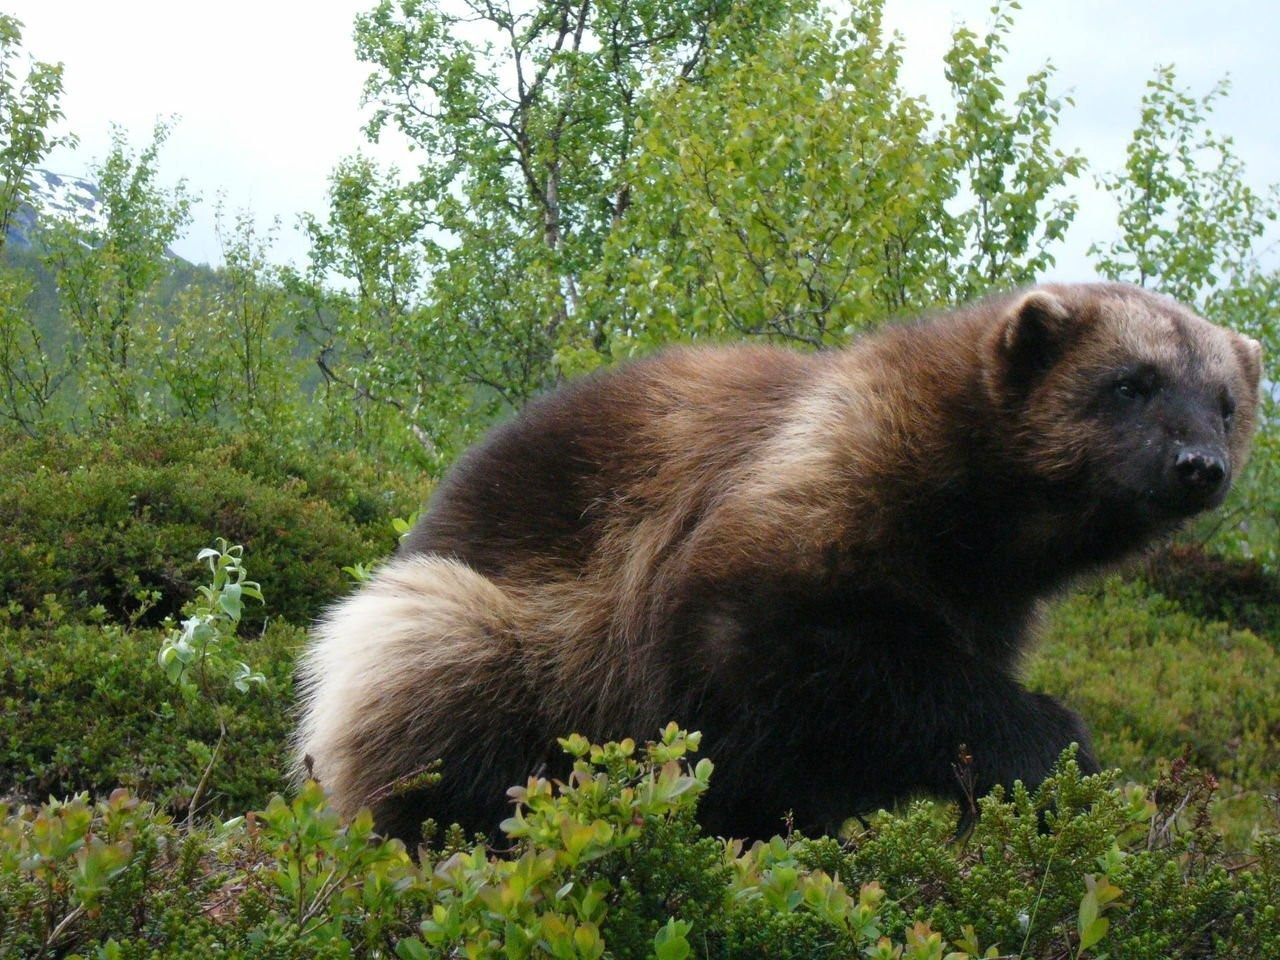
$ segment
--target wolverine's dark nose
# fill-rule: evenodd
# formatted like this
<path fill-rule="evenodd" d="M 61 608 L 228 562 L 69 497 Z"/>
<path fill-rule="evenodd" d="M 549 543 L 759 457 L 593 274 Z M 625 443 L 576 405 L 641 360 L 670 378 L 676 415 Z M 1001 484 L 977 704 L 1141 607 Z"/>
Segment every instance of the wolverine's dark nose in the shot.
<path fill-rule="evenodd" d="M 1176 457 L 1174 468 L 1178 479 L 1187 487 L 1203 495 L 1211 494 L 1221 485 L 1226 475 L 1226 465 L 1223 456 L 1215 452 L 1201 448 L 1184 448 Z"/>

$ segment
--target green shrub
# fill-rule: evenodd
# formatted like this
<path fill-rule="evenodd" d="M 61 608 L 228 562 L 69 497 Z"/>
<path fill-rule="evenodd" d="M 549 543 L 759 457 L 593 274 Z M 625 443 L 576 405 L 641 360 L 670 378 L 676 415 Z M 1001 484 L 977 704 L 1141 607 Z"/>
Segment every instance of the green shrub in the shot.
<path fill-rule="evenodd" d="M 1244 846 L 1276 787 L 1275 774 L 1280 764 L 1280 651 L 1274 643 L 1220 621 L 1204 620 L 1138 581 L 1114 578 L 1057 605 L 1051 612 L 1044 642 L 1029 666 L 1031 685 L 1063 697 L 1081 711 L 1091 727 L 1101 762 L 1141 781 L 1153 777 L 1165 762 L 1186 755 L 1195 765 L 1210 770 L 1225 782 L 1216 808 L 1234 843 Z"/>
<path fill-rule="evenodd" d="M 171 425 L 94 438 L 53 435 L 39 441 L 8 434 L 0 444 L 0 568 L 0 596 L 31 610 L 51 593 L 75 616 L 101 605 L 110 617 L 122 621 L 149 605 L 148 594 L 159 594 L 144 622 L 153 623 L 179 610 L 193 595 L 203 573 L 195 554 L 219 535 L 244 546 L 256 569 L 269 573 L 273 587 L 267 605 L 246 611 L 246 624 L 253 628 L 272 616 L 306 624 L 347 587 L 342 565 L 386 555 L 396 545 L 389 521 L 417 506 L 404 481 L 359 466 L 354 458 L 312 455 L 260 440 L 222 435 L 210 429 Z"/>
<path fill-rule="evenodd" d="M 1110 774 L 1081 778 L 1073 763 L 1064 763 L 1034 796 L 1018 787 L 1006 801 L 998 793 L 982 800 L 980 821 L 965 846 L 949 841 L 948 827 L 927 804 L 917 804 L 900 816 L 881 815 L 844 855 L 841 873 L 855 883 L 874 876 L 894 906 L 883 914 L 884 927 L 891 937 L 923 919 L 955 943 L 967 941 L 1005 955 L 1024 957 L 1076 957 L 1086 920 L 1086 891 L 1115 887 L 1102 942 L 1096 947 L 1113 960 L 1179 956 L 1248 957 L 1272 956 L 1279 943 L 1269 891 L 1274 888 L 1276 822 L 1262 835 L 1258 874 L 1249 874 L 1211 826 L 1208 809 L 1213 799 L 1213 778 L 1183 764 L 1150 787 L 1115 788 Z"/>
<path fill-rule="evenodd" d="M 1237 628 L 1250 630 L 1280 648 L 1280 576 L 1264 567 L 1259 561 L 1225 556 L 1207 551 L 1200 544 L 1174 543 L 1153 553 L 1140 569 L 1141 579 L 1155 590 L 1201 618 L 1226 622 Z"/>
<path fill-rule="evenodd" d="M 1187 766 L 1150 788 L 1116 789 L 1108 776 L 1082 777 L 1068 758 L 1038 793 L 985 798 L 978 826 L 965 845 L 950 840 L 947 825 L 924 803 L 899 815 L 884 813 L 848 843 L 792 836 L 745 848 L 700 836 L 693 815 L 712 765 L 686 759 L 699 740 L 671 726 L 642 753 L 629 742 L 594 747 L 578 736 L 561 741 L 575 757 L 575 774 L 563 785 L 534 778 L 511 793 L 518 802 L 502 852 L 464 840 L 456 829 L 410 856 L 399 842 L 377 839 L 366 813 L 343 825 L 313 783 L 290 802 L 276 796 L 259 814 L 185 831 L 162 813 L 121 791 L 94 805 L 83 798 L 0 812 L 0 956 L 19 958 L 55 955 L 132 960 L 218 955 L 233 958 L 557 958 L 625 960 L 870 958 L 880 960 L 967 960 L 978 957 L 1255 958 L 1280 956 L 1280 835 L 1267 833 L 1253 862 L 1230 860 L 1204 816 L 1207 780 Z"/>
<path fill-rule="evenodd" d="M 59 623 L 41 626 L 0 626 L 0 794 L 27 800 L 68 796 L 84 790 L 101 797 L 121 785 L 173 812 L 184 811 L 219 736 L 219 706 L 169 682 L 156 660 L 164 638 L 161 630 L 128 631 L 117 627 Z M 223 712 L 229 735 L 210 777 L 210 809 L 227 815 L 263 805 L 271 794 L 283 787 L 291 721 L 293 660 L 304 639 L 302 629 L 275 622 L 258 638 L 239 642 L 235 650 L 265 675 L 265 683 L 250 696 L 229 699 Z"/>

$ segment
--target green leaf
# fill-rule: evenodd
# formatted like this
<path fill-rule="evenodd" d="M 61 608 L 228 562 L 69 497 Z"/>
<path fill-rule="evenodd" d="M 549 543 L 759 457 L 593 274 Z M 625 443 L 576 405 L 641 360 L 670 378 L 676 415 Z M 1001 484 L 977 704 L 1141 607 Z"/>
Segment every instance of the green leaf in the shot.
<path fill-rule="evenodd" d="M 1109 920 L 1105 917 L 1099 917 L 1080 929 L 1080 950 L 1089 949 L 1100 941 L 1105 935 L 1109 927 Z"/>
<path fill-rule="evenodd" d="M 692 953 L 692 949 L 687 939 L 687 935 L 692 929 L 692 923 L 670 918 L 667 923 L 656 932 L 654 939 L 654 952 L 655 960 L 686 960 Z"/>
<path fill-rule="evenodd" d="M 408 938 L 397 942 L 395 949 L 396 956 L 404 960 L 430 960 L 434 956 L 418 938 Z"/>

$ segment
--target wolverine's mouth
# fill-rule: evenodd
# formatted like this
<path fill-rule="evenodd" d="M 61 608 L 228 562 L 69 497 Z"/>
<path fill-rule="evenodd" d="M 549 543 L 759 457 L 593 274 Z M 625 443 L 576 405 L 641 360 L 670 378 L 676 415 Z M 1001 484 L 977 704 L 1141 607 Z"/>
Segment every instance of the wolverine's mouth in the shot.
<path fill-rule="evenodd" d="M 1179 487 L 1174 489 L 1151 487 L 1144 491 L 1143 499 L 1147 507 L 1154 513 L 1172 520 L 1186 519 L 1221 505 L 1225 498 L 1229 489 L 1229 484 L 1224 484 L 1211 491 L 1201 491 Z"/>

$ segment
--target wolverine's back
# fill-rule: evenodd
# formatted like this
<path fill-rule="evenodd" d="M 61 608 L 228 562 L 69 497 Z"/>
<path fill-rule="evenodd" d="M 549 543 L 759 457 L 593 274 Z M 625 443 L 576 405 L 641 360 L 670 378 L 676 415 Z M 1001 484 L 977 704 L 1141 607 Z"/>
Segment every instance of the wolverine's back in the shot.
<path fill-rule="evenodd" d="M 465 453 L 434 491 L 426 514 L 401 544 L 400 555 L 435 554 L 456 558 L 488 577 L 517 579 L 527 564 L 573 569 L 586 566 L 611 526 L 640 521 L 680 500 L 685 511 L 732 479 L 735 469 L 769 436 L 821 361 L 814 357 L 771 347 L 678 348 L 573 382 L 537 400 Z"/>

